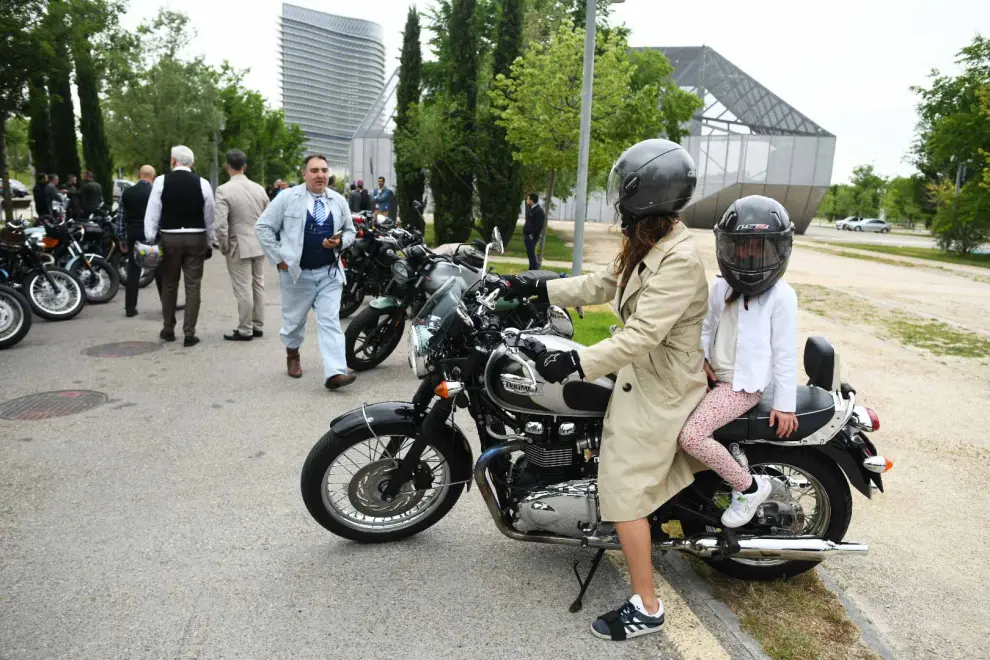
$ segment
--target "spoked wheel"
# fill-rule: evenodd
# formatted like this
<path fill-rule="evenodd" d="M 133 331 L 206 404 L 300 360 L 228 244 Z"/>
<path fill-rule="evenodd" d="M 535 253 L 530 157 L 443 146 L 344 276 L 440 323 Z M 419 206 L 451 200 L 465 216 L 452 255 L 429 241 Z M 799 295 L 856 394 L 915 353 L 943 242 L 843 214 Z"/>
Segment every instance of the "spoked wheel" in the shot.
<path fill-rule="evenodd" d="M 735 530 L 738 535 L 811 536 L 836 542 L 842 541 L 850 522 L 852 511 L 852 498 L 847 480 L 839 468 L 825 456 L 811 450 L 768 447 L 745 447 L 751 472 L 773 479 L 773 492 L 749 524 Z M 765 581 L 795 576 L 811 569 L 820 562 L 814 561 L 736 558 L 721 560 L 705 560 L 716 570 L 739 579 Z M 717 516 L 728 506 L 731 498 L 731 488 L 711 473 L 706 473 L 708 486 Z M 719 529 L 694 523 L 684 525 L 685 535 L 713 533 Z"/>
<path fill-rule="evenodd" d="M 82 284 L 68 271 L 61 268 L 48 268 L 47 272 L 55 284 L 54 288 L 42 272 L 34 272 L 25 279 L 23 285 L 24 294 L 35 314 L 49 321 L 58 321 L 71 319 L 81 311 L 86 301 Z"/>
<path fill-rule="evenodd" d="M 388 542 L 411 536 L 433 525 L 445 515 L 459 498 L 464 486 L 462 481 L 470 476 L 470 465 L 460 465 L 449 447 L 428 444 L 421 456 L 412 480 L 402 485 L 397 496 L 390 500 L 383 495 L 399 464 L 415 440 L 404 435 L 375 437 L 369 429 L 365 429 L 342 439 L 330 431 L 314 446 L 304 465 L 301 482 L 302 494 L 308 510 L 321 525 L 335 534 L 359 542 Z"/>
<path fill-rule="evenodd" d="M 369 307 L 353 318 L 345 332 L 345 353 L 348 366 L 356 371 L 363 371 L 371 369 L 381 363 L 394 351 L 401 341 L 405 324 L 405 314 L 402 308 L 392 308 L 385 310 Z"/>
<path fill-rule="evenodd" d="M 0 285 L 0 350 L 8 348 L 18 343 L 28 334 L 33 320 L 30 306 L 24 296 L 12 288 L 4 285 Z"/>
<path fill-rule="evenodd" d="M 73 262 L 69 271 L 78 278 L 84 289 L 87 302 L 91 304 L 99 304 L 108 302 L 118 293 L 120 284 L 119 271 L 102 257 L 88 255 L 89 263 L 80 257 Z"/>

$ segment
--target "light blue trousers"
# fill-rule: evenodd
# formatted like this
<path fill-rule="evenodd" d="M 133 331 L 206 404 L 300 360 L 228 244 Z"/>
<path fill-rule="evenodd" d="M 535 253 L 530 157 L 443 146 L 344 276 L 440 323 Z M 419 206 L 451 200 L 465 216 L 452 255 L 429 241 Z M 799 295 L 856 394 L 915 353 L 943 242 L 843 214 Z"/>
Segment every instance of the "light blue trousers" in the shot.
<path fill-rule="evenodd" d="M 314 310 L 317 325 L 319 345 L 323 360 L 325 379 L 348 372 L 345 354 L 345 339 L 340 323 L 339 312 L 342 288 L 344 279 L 341 271 L 337 268 L 330 269 L 322 268 L 314 270 L 303 270 L 295 284 L 288 272 L 280 271 L 280 280 L 282 323 L 280 334 L 282 342 L 287 348 L 297 349 L 303 344 L 306 322 L 310 309 Z"/>

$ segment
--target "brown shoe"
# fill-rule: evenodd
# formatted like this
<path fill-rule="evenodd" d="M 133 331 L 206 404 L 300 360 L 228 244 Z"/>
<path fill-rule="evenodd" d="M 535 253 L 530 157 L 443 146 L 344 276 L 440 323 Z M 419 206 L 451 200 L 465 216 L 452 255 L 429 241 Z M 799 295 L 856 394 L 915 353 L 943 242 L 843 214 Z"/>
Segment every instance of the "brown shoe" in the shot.
<path fill-rule="evenodd" d="M 356 375 L 350 371 L 346 374 L 339 374 L 329 378 L 325 382 L 325 386 L 327 389 L 334 390 L 344 387 L 352 383 L 356 380 Z"/>
<path fill-rule="evenodd" d="M 287 349 L 287 372 L 290 377 L 295 378 L 299 378 L 302 376 L 302 372 L 299 352 L 298 349 Z"/>

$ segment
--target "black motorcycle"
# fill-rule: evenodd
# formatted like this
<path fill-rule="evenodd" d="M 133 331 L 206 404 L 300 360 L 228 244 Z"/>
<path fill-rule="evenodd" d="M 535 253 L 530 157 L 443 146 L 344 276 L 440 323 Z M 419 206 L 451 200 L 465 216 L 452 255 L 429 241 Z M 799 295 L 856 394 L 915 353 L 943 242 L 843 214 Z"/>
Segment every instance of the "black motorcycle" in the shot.
<path fill-rule="evenodd" d="M 110 263 L 117 272 L 120 284 L 127 285 L 128 256 L 121 248 L 126 248 L 127 242 L 126 236 L 118 236 L 116 224 L 113 220 L 115 216 L 105 204 L 101 210 L 88 216 L 85 220 L 87 230 L 83 244 L 83 249 L 88 253 L 94 253 L 100 255 Z M 139 277 L 139 288 L 144 288 L 154 281 L 155 270 L 142 268 Z"/>
<path fill-rule="evenodd" d="M 362 212 L 353 217 L 356 233 L 355 242 L 340 256 L 346 280 L 341 296 L 340 318 L 347 318 L 359 308 L 366 296 L 380 296 L 391 280 L 391 267 L 394 259 L 388 252 L 397 252 L 408 246 L 423 243 L 423 237 L 421 233 L 396 227 L 396 222 L 385 217 L 375 218 L 372 212 Z"/>
<path fill-rule="evenodd" d="M 65 220 L 64 216 L 58 217 L 45 216 L 40 219 L 43 234 L 32 231 L 31 236 L 35 248 L 43 251 L 50 263 L 65 268 L 80 280 L 83 285 L 87 303 L 98 304 L 109 302 L 119 291 L 120 281 L 117 269 L 101 256 L 85 248 L 99 245 L 100 237 L 104 232 L 98 223 L 85 220 Z"/>
<path fill-rule="evenodd" d="M 585 590 L 605 550 L 621 548 L 613 525 L 600 519 L 597 492 L 598 464 L 604 417 L 616 382 L 608 377 L 589 382 L 574 378 L 558 385 L 542 381 L 533 368 L 534 341 L 552 350 L 570 350 L 579 346 L 560 336 L 570 330 L 570 320 L 561 308 L 551 307 L 548 326 L 533 334 L 506 327 L 492 311 L 504 286 L 490 275 L 462 295 L 452 279 L 422 308 L 409 334 L 409 362 L 421 384 L 411 402 L 370 403 L 336 418 L 306 458 L 301 477 L 302 496 L 311 515 L 332 533 L 359 542 L 392 542 L 421 532 L 442 519 L 474 480 L 499 531 L 514 540 L 594 548 L 600 550 L 571 610 L 578 611 Z M 656 548 L 696 554 L 722 573 L 746 580 L 772 580 L 804 573 L 832 554 L 867 552 L 866 545 L 843 541 L 853 511 L 849 483 L 868 498 L 883 486 L 880 475 L 891 467 L 866 435 L 880 427 L 876 414 L 857 404 L 855 388 L 840 381 L 834 348 L 824 338 L 814 337 L 807 342 L 803 361 L 810 380 L 797 391 L 798 431 L 783 441 L 769 424 L 771 397 L 715 433 L 743 466 L 772 480 L 773 492 L 750 523 L 735 530 L 723 529 L 719 518 L 731 499 L 731 488 L 712 472 L 698 473 L 694 482 L 648 517 Z M 482 452 L 476 463 L 466 436 L 453 417 L 460 408 L 478 431 Z"/>
<path fill-rule="evenodd" d="M 0 350 L 9 348 L 20 342 L 29 333 L 33 320 L 30 305 L 23 295 L 13 288 L 6 285 L 0 285 Z"/>
<path fill-rule="evenodd" d="M 23 224 L 15 221 L 6 225 L 0 235 L 0 284 L 7 284 L 21 291 L 36 315 L 51 321 L 59 321 L 73 318 L 81 311 L 86 301 L 85 294 L 81 282 L 70 272 L 64 268 L 47 266 L 41 256 L 28 241 Z"/>

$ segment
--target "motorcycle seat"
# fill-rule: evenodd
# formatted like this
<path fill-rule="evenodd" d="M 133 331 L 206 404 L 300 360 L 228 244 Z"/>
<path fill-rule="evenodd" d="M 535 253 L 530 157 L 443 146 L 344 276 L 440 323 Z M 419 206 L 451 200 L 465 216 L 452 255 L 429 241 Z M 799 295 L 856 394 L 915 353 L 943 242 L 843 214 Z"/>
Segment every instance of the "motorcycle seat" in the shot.
<path fill-rule="evenodd" d="M 721 442 L 737 442 L 749 440 L 778 440 L 775 428 L 769 425 L 769 418 L 772 407 L 773 397 L 772 387 L 767 389 L 759 403 L 747 413 L 714 432 L 714 439 Z M 785 440 L 798 440 L 810 436 L 829 422 L 834 415 L 834 400 L 829 392 L 816 386 L 797 386 L 796 411 L 798 422 L 798 429 Z"/>

